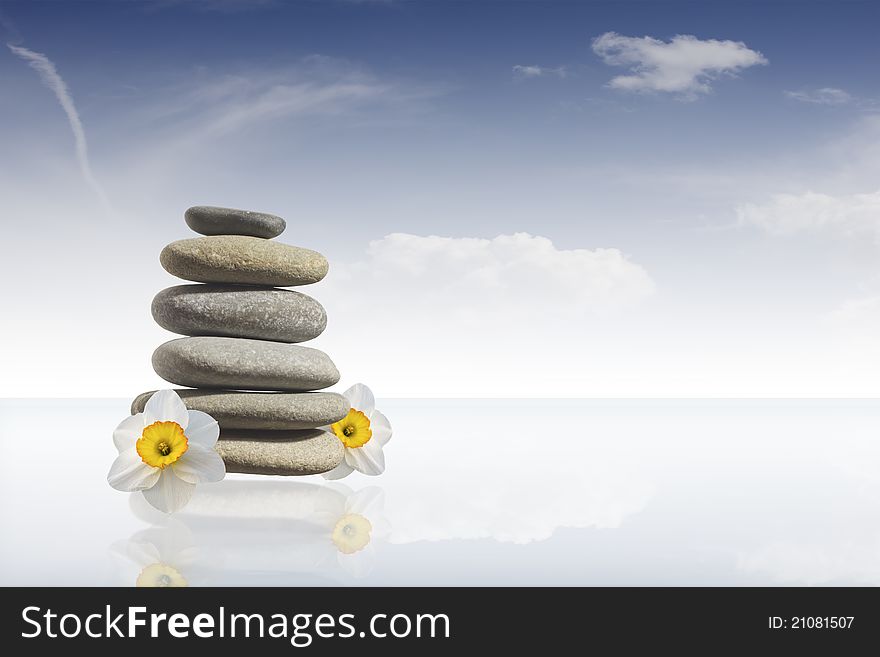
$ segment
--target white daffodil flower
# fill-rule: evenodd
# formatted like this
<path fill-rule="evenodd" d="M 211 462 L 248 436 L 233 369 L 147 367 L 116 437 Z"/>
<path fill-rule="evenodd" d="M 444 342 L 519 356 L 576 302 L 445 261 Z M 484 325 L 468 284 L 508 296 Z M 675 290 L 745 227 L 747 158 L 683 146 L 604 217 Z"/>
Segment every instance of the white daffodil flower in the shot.
<path fill-rule="evenodd" d="M 392 433 L 389 421 L 382 413 L 375 409 L 375 399 L 371 390 L 366 385 L 358 383 L 354 385 L 343 393 L 349 402 L 351 409 L 346 417 L 324 429 L 338 437 L 345 447 L 344 460 L 340 465 L 322 476 L 332 480 L 340 479 L 350 474 L 355 470 L 367 475 L 379 475 L 385 470 L 383 447 L 390 440 Z"/>
<path fill-rule="evenodd" d="M 225 477 L 225 464 L 214 448 L 219 436 L 219 424 L 205 412 L 188 410 L 178 395 L 172 390 L 160 390 L 148 400 L 143 412 L 125 419 L 114 432 L 113 439 L 119 453 L 108 474 L 108 483 L 115 489 L 126 492 L 140 491 L 152 506 L 167 513 L 177 511 L 187 504 L 193 494 L 196 484 L 219 481 Z"/>

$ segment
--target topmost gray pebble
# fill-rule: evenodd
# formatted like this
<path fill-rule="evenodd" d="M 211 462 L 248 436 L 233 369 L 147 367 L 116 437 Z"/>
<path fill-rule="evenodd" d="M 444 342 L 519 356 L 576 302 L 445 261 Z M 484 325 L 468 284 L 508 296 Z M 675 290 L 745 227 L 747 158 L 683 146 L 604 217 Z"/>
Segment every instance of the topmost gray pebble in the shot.
<path fill-rule="evenodd" d="M 210 206 L 194 206 L 185 211 L 185 220 L 188 226 L 196 232 L 206 236 L 221 235 L 242 235 L 268 239 L 276 237 L 284 231 L 286 226 L 285 220 L 275 215 L 264 213 L 235 209 Z"/>

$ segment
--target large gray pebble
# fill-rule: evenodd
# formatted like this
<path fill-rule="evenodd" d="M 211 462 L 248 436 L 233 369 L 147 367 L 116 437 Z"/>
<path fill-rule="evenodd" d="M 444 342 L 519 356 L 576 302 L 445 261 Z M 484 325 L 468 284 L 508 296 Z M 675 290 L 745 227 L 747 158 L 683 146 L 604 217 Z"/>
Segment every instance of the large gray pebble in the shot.
<path fill-rule="evenodd" d="M 273 238 L 281 234 L 285 229 L 286 223 L 284 219 L 272 214 L 212 206 L 194 206 L 185 211 L 185 221 L 192 230 L 203 235 L 244 235 L 267 239 Z"/>
<path fill-rule="evenodd" d="M 174 384 L 195 388 L 215 388 L 237 390 L 272 390 L 298 392 L 323 389 L 338 382 L 340 374 L 328 355 L 318 350 L 298 345 L 230 337 L 187 337 L 166 342 L 155 350 L 152 357 L 153 368 L 160 377 Z"/>
<path fill-rule="evenodd" d="M 183 279 L 196 282 L 259 285 L 284 287 L 316 283 L 326 276 L 329 266 L 325 257 L 315 251 L 255 237 L 236 235 L 216 235 L 176 241 L 166 246 L 160 254 L 160 262 L 169 273 Z"/>
<path fill-rule="evenodd" d="M 345 448 L 336 436 L 320 430 L 301 431 L 242 431 L 224 432 L 215 447 L 225 462 L 227 472 L 236 473 L 293 476 L 318 474 L 332 470 L 342 462 Z"/>
<path fill-rule="evenodd" d="M 160 326 L 175 333 L 192 336 L 221 336 L 250 338 L 293 343 L 306 341 L 319 336 L 326 326 L 327 318 L 324 308 L 313 298 L 292 290 L 214 284 L 172 286 L 158 293 L 152 303 L 152 316 Z"/>
<path fill-rule="evenodd" d="M 223 433 L 230 429 L 294 430 L 313 428 L 329 425 L 345 417 L 349 410 L 349 401 L 339 393 L 326 392 L 294 393 L 262 392 L 240 392 L 209 390 L 178 389 L 176 391 L 188 409 L 203 411 L 217 420 Z M 146 403 L 155 391 L 140 394 L 133 402 L 131 408 L 131 414 L 143 412 Z"/>

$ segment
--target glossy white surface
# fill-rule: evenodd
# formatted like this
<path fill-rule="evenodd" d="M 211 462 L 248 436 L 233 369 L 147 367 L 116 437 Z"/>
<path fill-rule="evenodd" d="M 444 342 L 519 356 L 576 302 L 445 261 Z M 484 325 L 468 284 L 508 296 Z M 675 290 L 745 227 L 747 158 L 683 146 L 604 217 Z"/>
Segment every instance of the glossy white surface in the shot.
<path fill-rule="evenodd" d="M 149 509 L 138 494 L 128 495 L 110 489 L 104 478 L 115 455 L 110 433 L 128 411 L 128 400 L 6 400 L 0 400 L 0 585 L 134 585 L 141 574 L 176 573 L 191 585 L 813 585 L 880 584 L 880 403 L 872 401 L 776 400 L 763 401 L 577 400 L 380 400 L 377 406 L 390 418 L 395 434 L 387 448 L 388 470 L 380 477 L 353 476 L 335 484 L 316 477 L 293 479 L 238 476 L 200 488 L 185 511 L 169 518 Z M 348 544 L 338 531 L 353 515 L 367 517 L 369 543 L 351 554 L 364 540 L 364 523 L 356 518 Z M 148 569 L 154 562 L 171 566 L 175 571 Z"/>

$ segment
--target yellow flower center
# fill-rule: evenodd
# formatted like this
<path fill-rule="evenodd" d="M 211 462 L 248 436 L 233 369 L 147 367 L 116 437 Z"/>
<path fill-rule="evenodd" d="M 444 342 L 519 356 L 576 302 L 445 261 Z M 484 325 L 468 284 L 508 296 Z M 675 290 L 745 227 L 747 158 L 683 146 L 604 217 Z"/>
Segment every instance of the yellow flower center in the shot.
<path fill-rule="evenodd" d="M 345 554 L 352 554 L 361 550 L 370 542 L 372 526 L 368 519 L 358 514 L 348 514 L 340 519 L 335 526 L 332 535 L 332 539 L 339 551 Z"/>
<path fill-rule="evenodd" d="M 363 412 L 355 409 L 351 409 L 345 418 L 331 425 L 332 430 L 347 448 L 357 448 L 362 446 L 368 442 L 372 436 L 372 432 L 370 426 L 370 421 Z"/>
<path fill-rule="evenodd" d="M 154 563 L 143 569 L 136 580 L 136 587 L 188 587 L 188 581 L 173 567 L 159 563 Z"/>
<path fill-rule="evenodd" d="M 175 422 L 167 421 L 158 421 L 144 428 L 141 438 L 136 441 L 136 450 L 146 464 L 162 469 L 178 460 L 188 450 L 188 440 L 181 426 Z"/>

